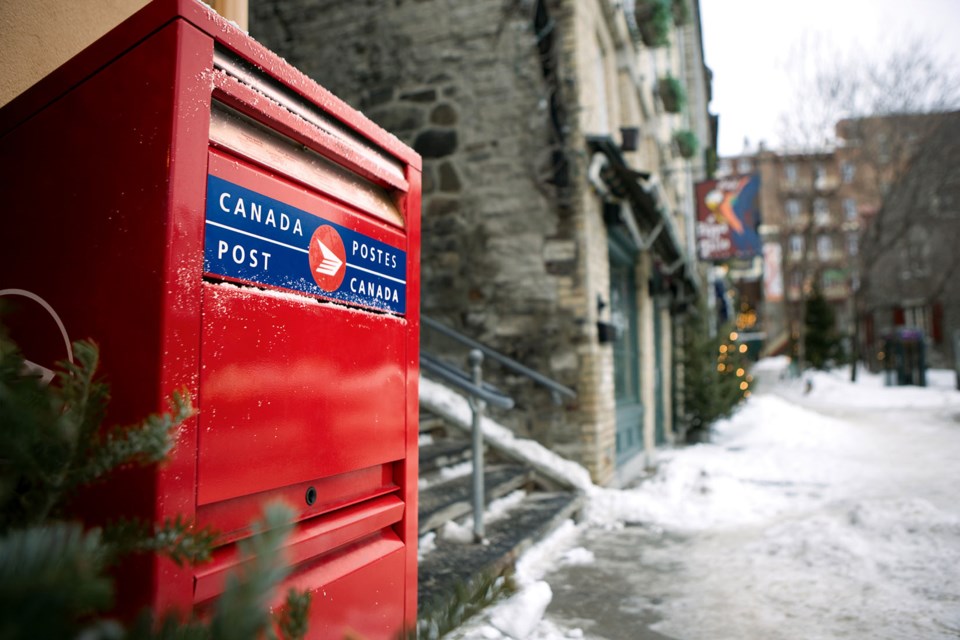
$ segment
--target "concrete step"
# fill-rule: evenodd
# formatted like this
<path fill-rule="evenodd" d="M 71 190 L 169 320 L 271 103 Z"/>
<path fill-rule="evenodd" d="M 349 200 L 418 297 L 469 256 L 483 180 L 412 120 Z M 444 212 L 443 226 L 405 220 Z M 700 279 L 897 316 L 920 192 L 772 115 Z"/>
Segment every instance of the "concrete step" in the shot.
<path fill-rule="evenodd" d="M 544 538 L 564 521 L 573 517 L 582 507 L 583 494 L 566 491 L 554 492 L 539 492 L 529 494 L 503 518 L 493 521 L 486 526 L 488 544 L 464 544 L 437 539 L 434 548 L 419 562 L 418 595 L 420 620 L 436 620 L 461 607 L 457 599 L 468 600 L 476 598 L 475 592 L 499 576 L 511 573 L 518 558 L 527 548 Z"/>
<path fill-rule="evenodd" d="M 472 475 L 468 474 L 447 480 L 434 482 L 421 489 L 419 499 L 419 531 L 421 535 L 440 527 L 446 522 L 470 514 L 472 510 Z M 485 504 L 532 483 L 532 471 L 524 466 L 515 464 L 487 465 L 484 474 Z"/>
<path fill-rule="evenodd" d="M 419 462 L 420 476 L 424 477 L 437 472 L 442 468 L 451 467 L 471 459 L 471 447 L 470 442 L 464 439 L 459 440 L 451 439 L 445 439 L 421 445 L 419 451 Z"/>
<path fill-rule="evenodd" d="M 419 431 L 421 435 L 430 435 L 436 437 L 442 437 L 448 432 L 446 421 L 442 418 L 426 411 L 421 411 L 419 422 Z"/>
<path fill-rule="evenodd" d="M 459 625 L 478 606 L 484 606 L 503 586 L 496 586 L 499 577 L 511 573 L 518 555 L 582 509 L 582 495 L 563 473 L 542 462 L 545 456 L 537 451 L 527 454 L 527 449 L 497 432 L 485 435 L 486 463 L 484 478 L 486 504 L 521 489 L 527 493 L 501 517 L 486 521 L 486 544 L 464 543 L 442 538 L 438 531 L 448 522 L 472 515 L 472 474 L 448 477 L 450 468 L 471 460 L 469 425 L 442 404 L 432 410 L 421 403 L 420 453 L 419 534 L 437 532 L 431 550 L 420 559 L 418 589 L 421 638 L 431 640 Z"/>

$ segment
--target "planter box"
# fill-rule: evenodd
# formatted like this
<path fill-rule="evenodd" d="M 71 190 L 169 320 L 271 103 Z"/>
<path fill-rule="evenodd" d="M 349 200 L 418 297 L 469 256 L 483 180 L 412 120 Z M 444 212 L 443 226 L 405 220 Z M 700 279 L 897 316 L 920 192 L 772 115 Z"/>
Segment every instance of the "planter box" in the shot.
<path fill-rule="evenodd" d="M 673 19 L 671 7 L 671 0 L 640 0 L 636 5 L 634 14 L 642 42 L 648 47 L 660 47 L 669 45 L 669 34 Z"/>

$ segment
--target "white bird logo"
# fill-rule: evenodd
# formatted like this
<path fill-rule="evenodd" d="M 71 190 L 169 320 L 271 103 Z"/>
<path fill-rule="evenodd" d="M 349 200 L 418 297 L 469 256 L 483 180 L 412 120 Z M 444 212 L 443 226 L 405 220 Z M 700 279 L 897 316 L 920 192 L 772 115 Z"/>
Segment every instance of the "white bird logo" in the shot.
<path fill-rule="evenodd" d="M 331 276 L 335 276 L 339 271 L 343 263 L 333 251 L 325 245 L 317 237 L 317 242 L 323 257 L 323 259 L 320 264 L 315 270 L 324 275 Z"/>

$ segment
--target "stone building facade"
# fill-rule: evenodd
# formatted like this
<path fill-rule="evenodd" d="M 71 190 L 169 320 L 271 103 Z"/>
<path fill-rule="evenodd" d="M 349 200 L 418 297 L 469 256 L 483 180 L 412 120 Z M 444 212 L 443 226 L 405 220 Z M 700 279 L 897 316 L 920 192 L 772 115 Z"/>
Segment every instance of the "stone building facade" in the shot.
<path fill-rule="evenodd" d="M 642 45 L 633 8 L 608 0 L 413 1 L 273 0 L 251 4 L 250 34 L 420 152 L 424 159 L 422 274 L 422 312 L 576 390 L 577 398 L 559 406 L 532 382 L 490 368 L 489 375 L 518 401 L 515 410 L 497 417 L 521 436 L 534 438 L 587 467 L 597 482 L 610 482 L 620 464 L 672 437 L 675 323 L 684 303 L 697 294 L 697 270 L 687 249 L 692 238 L 692 185 L 704 163 L 680 157 L 670 135 L 681 125 L 699 131 L 708 146 L 712 136 L 704 98 L 708 93 L 695 1 L 692 18 L 684 27 L 671 26 L 672 47 L 653 49 Z M 670 71 L 685 82 L 698 110 L 696 114 L 666 114 L 654 94 L 657 77 Z M 451 358 L 456 351 L 442 339 L 424 331 L 424 349 Z M 635 144 L 621 144 L 621 126 L 639 134 Z"/>

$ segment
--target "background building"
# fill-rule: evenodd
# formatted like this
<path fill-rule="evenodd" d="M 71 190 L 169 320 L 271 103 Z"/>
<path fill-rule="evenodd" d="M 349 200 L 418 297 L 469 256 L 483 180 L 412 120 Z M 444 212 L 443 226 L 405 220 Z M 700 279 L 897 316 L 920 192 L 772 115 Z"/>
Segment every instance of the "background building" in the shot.
<path fill-rule="evenodd" d="M 861 277 L 857 308 L 860 319 L 860 345 L 864 358 L 873 368 L 885 367 L 883 338 L 899 327 L 921 329 L 926 339 L 929 366 L 953 368 L 957 351 L 954 334 L 960 327 L 960 290 L 956 285 L 960 256 L 956 250 L 960 234 L 960 112 L 866 118 L 842 121 L 837 127 L 844 144 L 838 150 L 841 166 L 851 176 L 849 197 L 854 200 L 864 222 L 858 257 Z"/>
<path fill-rule="evenodd" d="M 805 302 L 817 288 L 830 304 L 847 355 L 857 355 L 875 369 L 884 367 L 883 337 L 899 327 L 920 328 L 926 337 L 930 366 L 954 366 L 953 330 L 960 321 L 953 284 L 959 260 L 952 248 L 958 238 L 956 207 L 958 173 L 956 158 L 960 148 L 956 134 L 958 113 L 935 113 L 849 119 L 838 122 L 836 146 L 819 152 L 793 153 L 766 150 L 721 160 L 718 176 L 735 176 L 738 169 L 754 168 L 761 176 L 762 237 L 764 244 L 764 293 L 760 316 L 767 333 L 764 354 L 788 353 L 802 358 Z"/>

